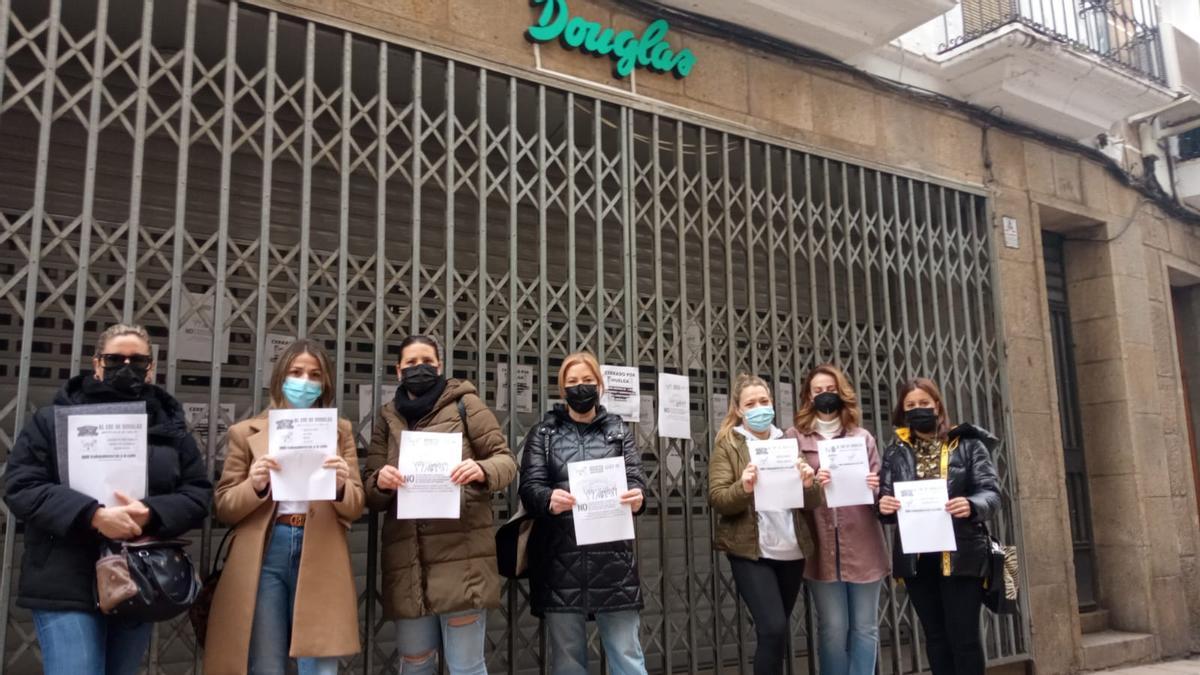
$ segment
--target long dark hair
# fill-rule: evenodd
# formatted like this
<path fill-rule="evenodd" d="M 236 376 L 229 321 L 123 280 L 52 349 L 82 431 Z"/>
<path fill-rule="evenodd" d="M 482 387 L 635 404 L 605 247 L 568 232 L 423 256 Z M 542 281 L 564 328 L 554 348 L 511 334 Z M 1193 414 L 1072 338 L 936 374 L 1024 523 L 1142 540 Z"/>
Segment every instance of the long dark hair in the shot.
<path fill-rule="evenodd" d="M 901 382 L 898 387 L 895 406 L 892 413 L 892 423 L 894 427 L 907 427 L 904 405 L 904 400 L 910 393 L 919 389 L 929 395 L 934 400 L 938 421 L 936 432 L 936 438 L 945 440 L 951 427 L 941 391 L 935 382 L 929 378 L 917 377 Z"/>
<path fill-rule="evenodd" d="M 405 349 L 413 345 L 420 344 L 432 347 L 435 351 L 435 355 L 439 363 L 442 361 L 440 347 L 437 341 L 433 338 L 429 336 L 421 334 L 415 334 L 407 337 L 401 342 L 397 358 L 397 363 L 402 362 Z"/>

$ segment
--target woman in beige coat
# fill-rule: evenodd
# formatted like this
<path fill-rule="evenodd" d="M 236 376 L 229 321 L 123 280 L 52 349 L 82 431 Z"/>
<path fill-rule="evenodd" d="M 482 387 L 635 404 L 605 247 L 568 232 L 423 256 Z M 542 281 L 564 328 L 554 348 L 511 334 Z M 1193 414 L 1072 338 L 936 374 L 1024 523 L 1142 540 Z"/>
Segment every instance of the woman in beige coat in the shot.
<path fill-rule="evenodd" d="M 505 489 L 517 474 L 516 462 L 496 419 L 468 381 L 444 377 L 437 343 L 430 337 L 414 335 L 402 341 L 396 371 L 401 380 L 395 399 L 382 406 L 374 424 L 364 481 L 368 506 L 384 512 L 381 553 L 384 617 L 395 622 L 401 672 L 407 675 L 431 675 L 436 672 L 439 645 L 450 675 L 485 675 L 486 610 L 500 606 L 501 581 L 497 568 L 491 500 L 493 493 Z M 459 519 L 397 519 L 396 494 L 407 487 L 398 467 L 401 434 L 405 431 L 462 434 L 462 456 L 449 477 L 463 488 Z"/>
<path fill-rule="evenodd" d="M 363 512 L 364 498 L 350 423 L 341 418 L 338 425 L 338 454 L 325 460 L 325 467 L 337 471 L 337 497 L 334 501 L 276 502 L 271 495 L 270 471 L 280 467 L 268 454 L 267 412 L 233 426 L 228 433 L 228 453 L 216 492 L 216 516 L 234 528 L 229 553 L 214 599 L 208 625 L 205 672 L 210 675 L 242 673 L 284 675 L 290 658 L 296 659 L 300 675 L 334 675 L 337 671 L 338 657 L 357 653 L 360 648 L 356 593 L 347 541 L 347 529 Z M 326 354 L 316 341 L 298 340 L 278 358 L 270 383 L 271 408 L 326 408 L 334 406 L 333 369 Z"/>

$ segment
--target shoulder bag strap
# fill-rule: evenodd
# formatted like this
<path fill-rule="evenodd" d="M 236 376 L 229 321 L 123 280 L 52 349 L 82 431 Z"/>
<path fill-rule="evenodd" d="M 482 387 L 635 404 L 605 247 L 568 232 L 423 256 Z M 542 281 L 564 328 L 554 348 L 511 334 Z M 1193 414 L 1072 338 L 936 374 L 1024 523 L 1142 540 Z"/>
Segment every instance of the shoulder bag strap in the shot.
<path fill-rule="evenodd" d="M 940 474 L 943 480 L 946 480 L 948 485 L 948 470 L 949 464 L 950 444 L 946 441 L 941 442 L 940 469 Z M 949 577 L 952 571 L 951 556 L 951 552 L 943 552 L 942 557 L 942 570 L 943 576 Z"/>
<path fill-rule="evenodd" d="M 464 434 L 473 448 L 473 441 L 470 434 L 468 422 L 468 417 L 463 397 L 461 397 L 456 401 L 458 411 L 463 427 Z"/>

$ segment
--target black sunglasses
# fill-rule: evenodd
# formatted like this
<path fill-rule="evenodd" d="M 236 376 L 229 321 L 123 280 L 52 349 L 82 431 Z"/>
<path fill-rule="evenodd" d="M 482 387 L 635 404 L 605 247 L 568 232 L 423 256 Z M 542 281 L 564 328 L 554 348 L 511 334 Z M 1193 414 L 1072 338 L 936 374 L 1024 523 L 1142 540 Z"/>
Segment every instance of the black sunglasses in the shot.
<path fill-rule="evenodd" d="M 113 353 L 105 353 L 99 357 L 105 368 L 120 368 L 127 364 L 140 369 L 148 369 L 153 361 L 151 355 L 137 354 L 128 355 Z"/>

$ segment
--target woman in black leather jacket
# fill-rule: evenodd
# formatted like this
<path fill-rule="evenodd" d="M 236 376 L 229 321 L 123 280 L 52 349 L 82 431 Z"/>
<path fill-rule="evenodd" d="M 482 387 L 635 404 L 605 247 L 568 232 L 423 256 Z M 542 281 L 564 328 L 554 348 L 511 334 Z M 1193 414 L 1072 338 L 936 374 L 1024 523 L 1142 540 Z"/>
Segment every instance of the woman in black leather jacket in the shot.
<path fill-rule="evenodd" d="M 904 554 L 898 530 L 893 542 L 893 575 L 903 580 L 926 635 L 926 649 L 933 675 L 984 675 L 986 657 L 980 637 L 980 616 L 984 595 L 983 580 L 989 564 L 989 537 L 984 523 L 1000 508 L 1000 493 L 996 470 L 990 454 L 998 440 L 987 431 L 966 423 L 950 429 L 940 390 L 933 381 L 918 377 L 900 385 L 893 414 L 895 436 L 884 454 L 880 476 L 880 513 L 884 522 L 893 523 L 903 505 L 894 495 L 895 482 L 946 478 L 949 498 L 945 508 L 954 519 L 955 552 Z"/>
<path fill-rule="evenodd" d="M 525 509 L 536 519 L 528 551 L 532 612 L 547 624 L 551 674 L 587 675 L 588 670 L 587 621 L 595 618 L 611 672 L 620 675 L 644 675 L 646 671 L 639 635 L 642 596 L 632 540 L 582 546 L 576 543 L 572 510 L 576 499 L 570 494 L 568 463 L 618 457 L 624 457 L 628 489 L 619 499 L 638 515 L 644 508 L 645 479 L 633 435 L 619 416 L 608 413 L 598 402 L 603 386 L 600 368 L 592 354 L 578 353 L 566 357 L 559 372 L 559 390 L 567 405 L 556 405 L 527 436 L 523 454 L 519 493 Z"/>

